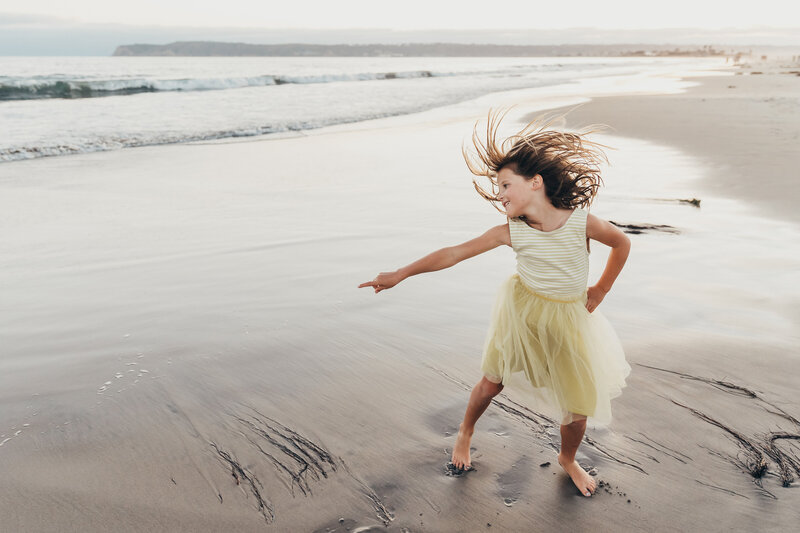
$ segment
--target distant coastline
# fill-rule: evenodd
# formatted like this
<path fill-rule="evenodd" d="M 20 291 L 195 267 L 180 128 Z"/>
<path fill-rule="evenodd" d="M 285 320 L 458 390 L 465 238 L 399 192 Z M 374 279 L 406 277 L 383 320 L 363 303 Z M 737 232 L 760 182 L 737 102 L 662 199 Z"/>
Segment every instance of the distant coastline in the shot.
<path fill-rule="evenodd" d="M 619 44 L 597 45 L 584 44 L 548 45 L 502 45 L 478 44 L 437 43 L 325 45 L 311 44 L 254 44 L 204 41 L 183 41 L 163 45 L 149 44 L 118 45 L 112 56 L 243 56 L 322 57 L 561 57 L 641 56 L 646 57 L 668 56 L 689 57 L 704 57 L 734 55 L 741 51 L 723 50 L 706 45 L 685 45 Z"/>

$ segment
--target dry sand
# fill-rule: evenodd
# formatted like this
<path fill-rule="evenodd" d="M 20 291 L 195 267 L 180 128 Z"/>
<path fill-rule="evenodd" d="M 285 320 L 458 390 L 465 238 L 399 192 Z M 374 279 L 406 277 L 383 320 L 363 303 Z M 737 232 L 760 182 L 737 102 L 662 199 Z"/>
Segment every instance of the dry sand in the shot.
<path fill-rule="evenodd" d="M 708 176 L 702 189 L 716 196 L 740 198 L 752 203 L 759 214 L 800 223 L 800 188 L 786 185 L 800 176 L 800 73 L 800 66 L 781 68 L 737 69 L 734 76 L 721 76 L 690 78 L 700 84 L 684 93 L 654 97 L 647 96 L 599 97 L 582 107 L 560 110 L 568 113 L 567 123 L 571 125 L 607 124 L 613 134 L 644 139 L 676 147 L 703 160 Z"/>
<path fill-rule="evenodd" d="M 297 138 L 159 147 L 0 165 L 3 284 L 0 377 L 0 528 L 5 531 L 664 531 L 790 530 L 796 527 L 800 505 L 796 484 L 784 489 L 779 476 L 798 477 L 798 379 L 797 322 L 781 309 L 797 309 L 796 292 L 729 303 L 732 281 L 720 274 L 719 307 L 688 307 L 695 289 L 659 270 L 659 256 L 685 245 L 674 264 L 691 262 L 699 232 L 635 235 L 632 263 L 603 307 L 618 328 L 634 371 L 622 396 L 614 402 L 615 419 L 609 429 L 590 429 L 578 460 L 594 468 L 601 486 L 591 499 L 583 498 L 557 465 L 558 426 L 515 402 L 513 392 L 499 397 L 478 425 L 472 447 L 476 471 L 461 479 L 443 475 L 471 384 L 477 381 L 480 351 L 495 287 L 514 269 L 511 252 L 499 249 L 444 272 L 420 277 L 378 296 L 354 288 L 380 269 L 399 266 L 436 247 L 466 240 L 498 222 L 498 216 L 470 188 L 458 147 L 471 121 L 433 120 L 421 115 L 417 125 L 384 121 L 350 131 L 344 128 Z M 730 162 L 727 146 L 743 144 L 738 122 L 766 124 L 789 113 L 761 103 L 771 78 L 713 78 L 685 95 L 598 99 L 572 116 L 613 124 L 620 133 L 656 139 L 669 130 L 709 162 L 709 195 L 723 182 L 743 186 L 721 166 Z M 749 162 L 778 169 L 769 178 L 781 193 L 792 194 L 796 153 L 784 149 L 792 141 L 776 133 L 774 143 L 761 136 Z M 703 131 L 669 124 L 685 112 L 698 117 L 703 95 L 729 91 L 750 97 L 713 99 L 719 117 L 712 145 Z M 789 322 L 759 317 L 749 302 L 768 304 Z M 742 324 L 735 332 L 706 327 L 711 319 Z M 797 265 L 796 251 L 787 251 L 778 265 Z M 765 196 L 746 194 L 758 210 Z M 680 316 L 669 314 L 664 299 L 680 309 Z"/>

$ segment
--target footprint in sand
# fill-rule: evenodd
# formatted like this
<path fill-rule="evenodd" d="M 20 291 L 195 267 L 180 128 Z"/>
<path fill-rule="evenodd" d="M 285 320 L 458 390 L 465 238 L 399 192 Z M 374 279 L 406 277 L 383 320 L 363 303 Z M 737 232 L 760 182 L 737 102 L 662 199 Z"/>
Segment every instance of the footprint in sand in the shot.
<path fill-rule="evenodd" d="M 523 495 L 529 487 L 532 479 L 533 462 L 528 456 L 523 456 L 512 465 L 510 469 L 497 475 L 498 492 L 504 504 L 509 507 L 513 506 Z"/>

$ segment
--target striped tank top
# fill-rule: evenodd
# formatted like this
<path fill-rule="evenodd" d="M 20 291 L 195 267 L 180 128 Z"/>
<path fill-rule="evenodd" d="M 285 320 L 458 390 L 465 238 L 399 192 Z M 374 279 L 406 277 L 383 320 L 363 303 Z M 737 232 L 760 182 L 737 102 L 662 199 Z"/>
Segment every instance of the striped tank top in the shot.
<path fill-rule="evenodd" d="M 522 220 L 509 218 L 509 225 L 511 244 L 517 258 L 517 272 L 523 283 L 535 292 L 549 297 L 569 299 L 581 296 L 587 288 L 589 264 L 586 236 L 587 211 L 582 209 L 574 209 L 564 225 L 550 232 L 544 232 L 530 227 Z"/>

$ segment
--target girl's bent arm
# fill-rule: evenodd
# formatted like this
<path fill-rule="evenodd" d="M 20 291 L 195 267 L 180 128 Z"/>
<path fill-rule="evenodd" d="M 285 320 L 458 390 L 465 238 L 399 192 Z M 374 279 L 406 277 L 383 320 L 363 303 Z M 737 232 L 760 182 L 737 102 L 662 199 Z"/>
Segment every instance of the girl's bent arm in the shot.
<path fill-rule="evenodd" d="M 586 307 L 591 312 L 597 307 L 611 288 L 627 260 L 630 249 L 630 240 L 620 229 L 608 222 L 589 214 L 587 220 L 587 237 L 611 247 L 611 252 L 608 258 L 606 266 L 600 278 L 596 284 L 588 289 L 588 299 Z"/>
<path fill-rule="evenodd" d="M 510 245 L 510 235 L 507 223 L 492 228 L 482 235 L 476 238 L 458 245 L 440 249 L 394 272 L 382 272 L 374 280 L 360 284 L 358 288 L 367 287 L 373 287 L 376 293 L 392 287 L 407 278 L 421 273 L 441 270 L 452 266 L 464 260 L 475 256 L 495 248 L 503 244 Z"/>

